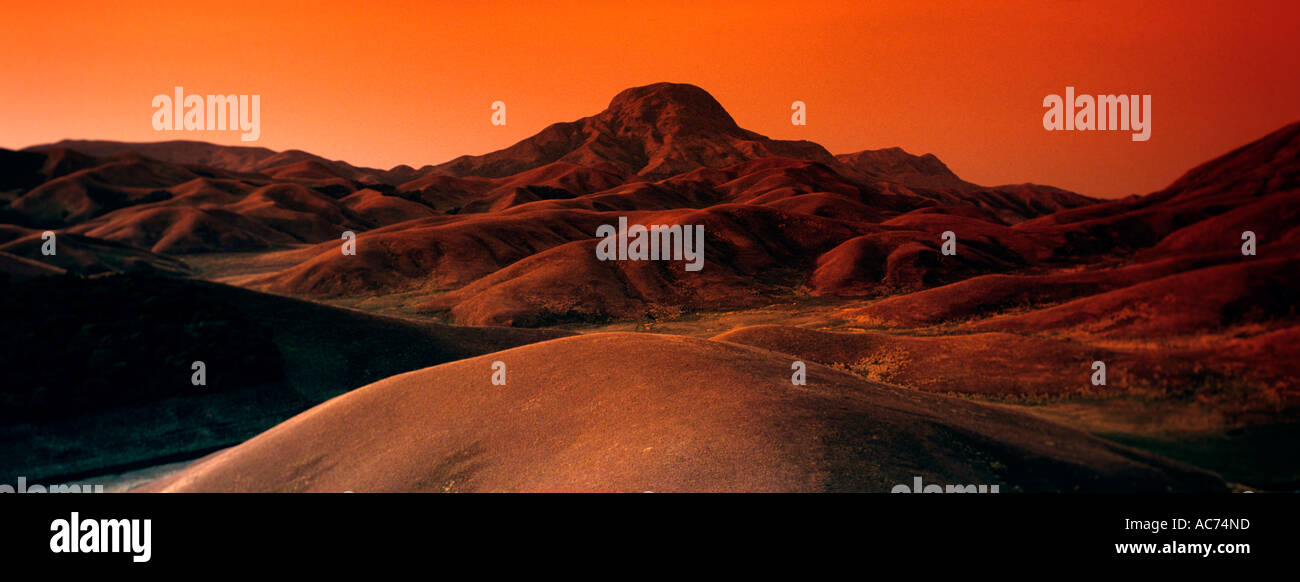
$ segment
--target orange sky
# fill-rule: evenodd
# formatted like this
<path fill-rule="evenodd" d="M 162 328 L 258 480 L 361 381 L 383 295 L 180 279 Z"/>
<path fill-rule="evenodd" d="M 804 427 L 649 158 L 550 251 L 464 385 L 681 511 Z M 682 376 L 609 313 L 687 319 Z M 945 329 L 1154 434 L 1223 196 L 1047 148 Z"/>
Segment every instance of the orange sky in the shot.
<path fill-rule="evenodd" d="M 620 89 L 660 81 L 692 82 L 711 92 L 744 127 L 778 138 L 811 138 L 836 153 L 892 146 L 937 155 L 962 177 L 984 185 L 1036 181 L 1103 197 L 1157 190 L 1190 167 L 1300 118 L 1300 51 L 1294 46 L 1300 9 L 1295 2 L 745 2 L 741 3 L 683 2 L 417 2 L 50 2 L 59 6 L 0 0 L 0 146 L 14 148 L 71 137 L 139 141 L 194 139 L 240 145 L 237 132 L 154 132 L 150 99 L 178 84 L 196 92 L 262 94 L 261 145 L 278 150 L 296 148 L 366 166 L 419 165 L 500 149 L 553 123 L 597 113 Z M 1152 93 L 1153 129 L 1150 141 L 1138 144 L 1121 132 L 1045 132 L 1042 98 L 1070 84 L 1081 93 Z M 489 106 L 496 99 L 508 103 L 508 126 L 491 126 Z M 808 126 L 790 125 L 790 102 L 808 103 Z"/>

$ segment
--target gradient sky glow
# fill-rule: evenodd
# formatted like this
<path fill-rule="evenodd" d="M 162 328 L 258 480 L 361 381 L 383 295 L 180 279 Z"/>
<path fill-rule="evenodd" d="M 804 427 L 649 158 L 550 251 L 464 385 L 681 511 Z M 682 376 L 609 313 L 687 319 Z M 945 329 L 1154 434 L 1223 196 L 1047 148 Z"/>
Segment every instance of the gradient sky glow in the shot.
<path fill-rule="evenodd" d="M 597 113 L 623 88 L 660 81 L 689 82 L 710 91 L 742 126 L 774 138 L 816 140 L 835 154 L 898 145 L 913 153 L 934 153 L 965 179 L 987 185 L 1036 181 L 1106 198 L 1159 189 L 1193 166 L 1300 119 L 1300 52 L 1295 45 L 1300 4 L 1293 2 L 922 2 L 645 2 L 635 6 L 620 2 L 120 2 L 18 3 L 4 0 L 0 42 L 0 147 L 16 148 L 68 138 L 150 141 L 187 139 L 305 151 L 366 166 L 420 165 L 501 149 L 554 123 Z M 154 132 L 150 99 L 178 85 L 197 93 L 262 94 L 261 141 L 241 144 L 237 132 Z M 1132 142 L 1127 132 L 1045 132 L 1042 98 L 1071 84 L 1081 93 L 1152 93 L 1153 129 L 1150 142 Z M 790 103 L 798 99 L 808 104 L 808 126 L 790 125 Z M 508 126 L 490 125 L 491 102 L 507 102 Z"/>

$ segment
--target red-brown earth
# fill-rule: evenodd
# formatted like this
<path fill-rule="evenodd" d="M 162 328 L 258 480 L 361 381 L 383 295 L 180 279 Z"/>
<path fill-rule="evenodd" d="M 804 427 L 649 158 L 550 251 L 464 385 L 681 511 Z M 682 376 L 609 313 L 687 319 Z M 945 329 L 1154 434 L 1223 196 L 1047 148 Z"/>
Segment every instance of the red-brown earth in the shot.
<path fill-rule="evenodd" d="M 739 394 L 729 408 L 654 412 L 646 430 L 735 421 L 751 406 L 753 424 L 717 436 L 721 459 L 756 453 L 749 465 L 707 461 L 704 449 L 681 443 L 677 458 L 643 460 L 629 452 L 641 441 L 613 428 L 629 421 L 605 408 L 553 401 L 547 427 L 591 421 L 602 428 L 555 436 L 554 446 L 586 447 L 579 457 L 506 444 L 506 432 L 457 432 L 455 413 L 518 428 L 526 423 L 505 399 L 478 413 L 479 397 L 453 392 L 431 396 L 450 410 L 425 425 L 393 425 L 382 437 L 334 438 L 338 463 L 384 439 L 406 439 L 420 430 L 444 430 L 451 441 L 408 444 L 411 458 L 447 469 L 433 474 L 399 463 L 382 482 L 316 467 L 278 466 L 272 441 L 296 451 L 305 446 L 299 423 L 331 435 L 342 423 L 394 412 L 360 406 L 369 400 L 425 406 L 408 375 L 381 382 L 205 463 L 173 489 L 325 489 L 346 487 L 458 489 L 467 454 L 484 456 L 483 467 L 464 474 L 473 489 L 830 489 L 875 487 L 893 478 L 862 465 L 830 470 L 815 460 L 843 452 L 790 435 L 786 427 L 839 410 L 859 421 L 899 396 L 875 384 L 982 399 L 1047 398 L 1034 412 L 1096 432 L 1124 432 L 1139 422 L 1092 402 L 1124 395 L 1150 426 L 1219 431 L 1272 423 L 1295 426 L 1296 270 L 1300 247 L 1300 124 L 1293 124 L 1195 168 L 1160 192 L 1104 202 L 1043 185 L 980 186 L 961 179 L 933 155 L 914 156 L 895 147 L 834 156 L 813 142 L 774 140 L 741 128 L 707 92 L 689 85 L 662 83 L 623 91 L 598 115 L 555 125 L 504 150 L 421 168 L 364 169 L 310 154 L 185 142 L 137 143 L 73 141 L 0 153 L 0 244 L 0 267 L 15 283 L 65 272 L 84 275 L 148 271 L 229 280 L 248 289 L 462 325 L 557 326 L 588 332 L 625 325 L 666 326 L 714 339 L 685 342 L 605 336 L 553 353 L 538 346 L 527 367 L 568 363 L 580 377 L 618 374 L 647 352 L 682 350 L 680 365 L 663 364 L 662 378 L 691 377 L 695 365 L 716 371 L 720 384 L 702 378 L 664 398 L 718 402 L 727 389 L 780 381 L 733 368 L 797 356 L 857 377 L 832 382 L 850 398 L 786 389 Z M 596 229 L 624 217 L 641 224 L 704 225 L 704 270 L 687 272 L 682 261 L 600 261 L 595 257 Z M 1016 448 L 1032 446 L 1005 426 L 1025 421 L 998 407 L 917 395 L 909 406 L 957 407 L 998 421 L 976 428 L 939 413 L 948 440 L 956 429 Z M 776 305 L 798 305 L 802 327 L 737 325 L 723 335 L 695 331 Z M 1062 461 L 1109 484 L 1119 468 L 1095 445 L 1070 437 L 1089 453 Z M 444 366 L 418 373 L 441 383 L 470 382 L 470 373 Z M 936 478 L 994 478 L 953 461 Z M 1090 384 L 1092 361 L 1106 361 L 1111 377 L 1104 388 Z M 629 397 L 614 387 L 582 393 L 600 403 Z M 40 233 L 57 232 L 60 254 L 42 256 Z M 547 377 L 526 371 L 530 393 L 544 399 Z M 1242 232 L 1258 236 L 1257 255 L 1242 256 Z M 690 476 L 666 468 L 673 459 L 697 470 L 724 471 Z M 340 253 L 344 231 L 357 232 L 355 256 Z M 737 356 L 723 341 L 769 350 Z M 945 232 L 956 235 L 956 255 L 941 252 Z M 547 472 L 539 463 L 574 463 L 572 471 Z M 753 445 L 785 442 L 794 456 Z M 1292 473 L 1260 477 L 1281 484 L 1300 479 Z M 783 402 L 800 412 L 758 414 Z M 1169 410 L 1188 403 L 1175 423 Z"/>

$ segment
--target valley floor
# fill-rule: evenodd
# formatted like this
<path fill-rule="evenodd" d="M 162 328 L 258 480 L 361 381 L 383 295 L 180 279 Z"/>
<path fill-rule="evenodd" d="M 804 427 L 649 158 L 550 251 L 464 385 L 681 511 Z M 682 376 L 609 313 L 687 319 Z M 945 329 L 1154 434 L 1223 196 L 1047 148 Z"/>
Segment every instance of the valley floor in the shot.
<path fill-rule="evenodd" d="M 1088 386 L 1091 358 L 1059 363 L 1062 370 L 1074 367 L 1076 378 L 1063 378 L 1064 374 L 1047 374 L 1037 379 L 1025 376 L 1040 373 L 1043 362 L 1027 361 L 996 344 L 988 344 L 986 359 L 940 362 L 924 352 L 920 361 L 907 362 L 907 349 L 897 350 L 889 342 L 851 362 L 810 359 L 840 368 L 869 380 L 884 382 L 905 389 L 923 389 L 1024 411 L 1120 443 L 1216 472 L 1245 489 L 1300 490 L 1300 467 L 1291 444 L 1300 441 L 1300 412 L 1276 388 L 1248 380 L 1238 380 L 1199 365 L 1194 350 L 1168 351 L 1180 341 L 1174 338 L 1149 345 L 1116 347 L 1115 342 L 1093 338 L 1028 336 L 1032 340 L 1066 344 L 1076 353 L 1104 352 L 1152 367 L 1151 373 L 1113 379 L 1109 388 Z M 862 306 L 862 301 L 807 297 L 756 309 L 688 314 L 670 320 L 558 326 L 579 333 L 636 332 L 715 338 L 737 330 L 767 326 L 793 327 L 831 333 L 882 336 L 902 342 L 960 340 L 984 335 L 938 327 L 911 329 L 870 329 L 856 324 L 842 315 L 847 308 Z M 1006 391 L 970 388 L 964 380 L 982 377 L 984 365 L 1011 364 L 992 375 L 999 377 L 1017 376 L 1021 386 L 1005 385 Z M 392 307 L 401 303 L 392 297 L 392 306 L 378 300 L 339 303 L 401 317 L 428 318 Z M 922 374 L 940 379 L 917 382 Z M 1183 344 L 1205 341 L 1189 338 Z M 780 351 L 780 345 L 765 345 Z"/>
<path fill-rule="evenodd" d="M 1210 470 L 1245 488 L 1300 490 L 1300 466 L 1289 444 L 1300 440 L 1300 414 L 1285 386 L 1233 374 L 1247 362 L 1205 358 L 1206 348 L 1278 331 L 1241 327 L 1210 336 L 1203 334 L 1146 341 L 1122 341 L 1080 333 L 999 334 L 973 331 L 957 322 L 925 327 L 903 328 L 866 324 L 849 313 L 875 301 L 791 294 L 786 300 L 755 309 L 673 314 L 665 319 L 556 326 L 559 330 L 580 333 L 637 332 L 719 339 L 785 352 L 899 388 L 938 392 L 1024 411 L 1114 441 Z M 294 262 L 296 248 L 274 253 L 199 254 L 190 261 L 204 278 L 236 285 Z M 318 300 L 328 304 L 419 322 L 429 322 L 430 315 L 409 310 L 409 298 L 400 293 L 373 297 Z M 1108 386 L 1090 386 L 1091 364 L 1097 356 L 1111 363 Z"/>

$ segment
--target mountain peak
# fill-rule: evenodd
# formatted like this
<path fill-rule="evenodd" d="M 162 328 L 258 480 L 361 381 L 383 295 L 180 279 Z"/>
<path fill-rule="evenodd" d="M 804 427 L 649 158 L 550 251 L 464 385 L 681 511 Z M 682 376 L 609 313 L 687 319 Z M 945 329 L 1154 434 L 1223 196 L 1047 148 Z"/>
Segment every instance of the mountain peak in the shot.
<path fill-rule="evenodd" d="M 627 89 L 616 95 L 611 101 L 608 107 L 599 117 L 628 124 L 650 123 L 665 125 L 664 130 L 693 130 L 704 129 L 742 131 L 722 105 L 710 94 L 700 87 L 688 84 L 662 82 L 649 85 Z"/>
<path fill-rule="evenodd" d="M 433 172 L 459 176 L 504 177 L 559 161 L 587 166 L 608 163 L 627 173 L 653 181 L 704 167 L 723 167 L 746 161 L 768 157 L 784 157 L 830 164 L 838 163 L 825 149 L 813 142 L 774 140 L 740 127 L 717 100 L 705 90 L 693 85 L 663 82 L 624 90 L 615 96 L 607 109 L 595 115 L 574 121 L 554 124 L 537 134 L 505 149 L 480 156 L 464 156 L 435 167 Z"/>

